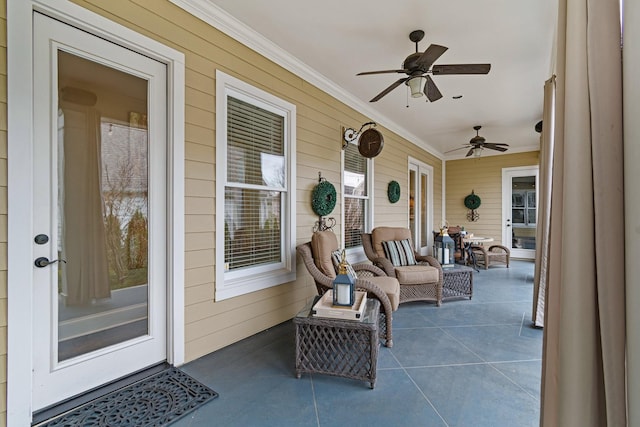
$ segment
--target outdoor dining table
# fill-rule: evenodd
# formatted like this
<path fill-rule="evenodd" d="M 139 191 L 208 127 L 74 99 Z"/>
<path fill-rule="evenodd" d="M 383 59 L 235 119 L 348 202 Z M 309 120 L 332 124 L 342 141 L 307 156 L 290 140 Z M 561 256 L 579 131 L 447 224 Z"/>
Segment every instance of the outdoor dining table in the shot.
<path fill-rule="evenodd" d="M 472 244 L 479 244 L 481 245 L 485 243 L 493 242 L 495 240 L 490 237 L 482 237 L 476 236 L 470 237 L 466 236 L 462 239 L 464 244 L 466 255 L 467 253 L 467 259 L 470 260 L 473 267 L 476 272 L 479 272 L 479 269 L 477 267 L 477 262 L 476 257 L 472 249 Z M 469 261 L 466 262 L 469 263 Z"/>

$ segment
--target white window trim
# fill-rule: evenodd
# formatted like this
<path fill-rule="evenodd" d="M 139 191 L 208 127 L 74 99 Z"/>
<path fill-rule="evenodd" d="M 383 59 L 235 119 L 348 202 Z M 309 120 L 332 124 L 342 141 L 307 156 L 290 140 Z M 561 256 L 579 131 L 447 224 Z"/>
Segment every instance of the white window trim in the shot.
<path fill-rule="evenodd" d="M 353 198 L 365 199 L 368 201 L 367 205 L 367 209 L 365 213 L 365 232 L 370 233 L 373 226 L 374 199 L 373 195 L 374 187 L 374 160 L 368 157 L 367 162 L 367 197 L 355 196 L 349 196 Z M 341 223 L 342 233 L 341 246 L 344 248 L 346 244 L 345 237 L 345 208 L 344 176 L 345 162 L 345 150 L 341 151 L 341 182 L 342 204 Z M 347 259 L 350 263 L 355 263 L 368 261 L 362 245 L 360 246 L 346 249 Z M 354 140 L 351 144 L 357 145 L 357 140 Z"/>
<path fill-rule="evenodd" d="M 30 194 L 33 183 L 30 167 L 33 142 L 33 98 L 32 57 L 33 11 L 37 11 L 154 59 L 167 65 L 167 141 L 168 145 L 167 214 L 168 229 L 167 302 L 167 360 L 178 367 L 184 363 L 184 119 L 185 58 L 182 53 L 68 1 L 7 1 L 7 32 L 8 44 L 7 57 L 8 77 L 7 92 L 9 108 L 8 113 L 8 198 L 11 202 L 8 207 L 8 298 L 10 302 L 7 314 L 9 327 L 7 341 L 9 356 L 7 360 L 7 425 L 30 425 L 32 417 L 31 406 L 32 363 L 31 352 L 33 283 L 31 274 L 22 274 L 30 269 L 33 258 L 31 238 L 23 238 L 34 235 L 30 217 L 25 217 L 24 212 L 29 210 L 31 201 L 23 195 Z"/>
<path fill-rule="evenodd" d="M 216 249 L 216 271 L 215 300 L 218 301 L 246 294 L 293 281 L 296 279 L 295 245 L 296 194 L 295 184 L 296 172 L 296 106 L 273 95 L 248 84 L 217 69 L 216 74 Z M 226 154 L 227 150 L 227 99 L 229 95 L 278 114 L 285 118 L 286 188 L 283 194 L 285 199 L 281 226 L 283 233 L 283 244 L 284 256 L 281 264 L 275 268 L 271 265 L 246 269 L 235 272 L 226 272 L 224 256 L 225 239 L 224 226 L 225 187 L 227 174 Z"/>
<path fill-rule="evenodd" d="M 420 252 L 422 250 L 421 255 L 426 255 L 431 253 L 433 244 L 433 236 L 430 230 L 427 233 L 427 247 L 421 247 L 421 242 L 420 235 L 423 231 L 422 228 L 426 226 L 428 230 L 434 229 L 434 210 L 433 206 L 434 178 L 434 170 L 433 166 L 427 164 L 415 158 L 409 156 L 408 160 L 407 177 L 409 183 L 410 177 L 410 171 L 413 169 L 416 173 L 416 191 L 420 185 L 420 175 L 423 174 L 427 176 L 427 213 L 426 224 L 420 224 L 419 219 L 421 216 L 420 207 L 416 202 L 416 221 L 418 234 L 413 236 L 415 249 Z M 443 203 L 442 218 L 446 218 L 444 209 L 445 201 L 443 189 Z M 407 226 L 409 226 L 409 216 L 407 216 Z M 443 173 L 443 183 L 445 182 Z M 406 189 L 410 189 L 409 184 Z M 409 212 L 407 209 L 407 215 Z M 444 161 L 443 168 L 444 170 Z"/>

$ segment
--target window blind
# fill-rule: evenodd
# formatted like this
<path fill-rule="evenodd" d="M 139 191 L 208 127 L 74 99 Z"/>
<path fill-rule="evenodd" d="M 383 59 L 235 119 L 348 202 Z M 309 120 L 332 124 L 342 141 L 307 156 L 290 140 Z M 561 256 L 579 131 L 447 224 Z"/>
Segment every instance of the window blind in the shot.
<path fill-rule="evenodd" d="M 366 211 L 368 204 L 367 184 L 368 164 L 367 159 L 361 156 L 356 144 L 349 143 L 345 149 L 344 154 L 343 188 L 344 202 L 344 225 L 345 247 L 350 248 L 362 245 L 361 234 L 365 231 Z"/>
<path fill-rule="evenodd" d="M 345 149 L 344 158 L 344 192 L 345 196 L 367 196 L 367 159 L 361 156 L 359 152 L 356 144 L 349 143 Z"/>
<path fill-rule="evenodd" d="M 282 235 L 281 220 L 283 213 L 283 193 L 286 189 L 285 160 L 284 117 L 232 97 L 228 97 L 227 122 L 227 182 L 225 188 L 225 270 L 232 270 L 282 262 Z"/>

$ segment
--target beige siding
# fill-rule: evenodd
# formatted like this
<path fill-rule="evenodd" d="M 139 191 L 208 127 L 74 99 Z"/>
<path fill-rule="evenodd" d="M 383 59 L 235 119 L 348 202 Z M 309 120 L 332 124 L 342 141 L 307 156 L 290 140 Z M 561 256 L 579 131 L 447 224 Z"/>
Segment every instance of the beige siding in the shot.
<path fill-rule="evenodd" d="M 409 177 L 408 168 L 409 156 L 414 158 L 433 167 L 433 188 L 434 214 L 433 218 L 434 224 L 439 224 L 441 219 L 442 205 L 441 197 L 442 175 L 442 162 L 435 157 L 405 140 L 391 134 L 385 137 L 385 146 L 383 151 L 376 159 L 374 168 L 375 176 L 375 211 L 374 226 L 388 225 L 393 226 L 408 227 L 409 193 Z M 401 186 L 401 198 L 395 205 L 389 202 L 387 194 L 388 183 L 393 180 L 398 181 Z"/>
<path fill-rule="evenodd" d="M 529 152 L 450 161 L 446 161 L 446 215 L 449 225 L 459 225 L 479 236 L 493 237 L 497 243 L 502 241 L 502 168 L 539 165 L 538 151 Z M 464 204 L 464 198 L 473 191 L 481 198 L 481 205 L 478 210 L 479 218 L 477 222 L 469 222 L 466 217 L 468 211 Z"/>
<path fill-rule="evenodd" d="M 185 274 L 186 360 L 192 360 L 291 318 L 315 291 L 312 280 L 298 259 L 298 281 L 220 302 L 213 301 L 215 281 L 215 73 L 218 69 L 296 105 L 297 113 L 296 243 L 309 241 L 316 218 L 311 208 L 310 196 L 320 173 L 340 190 L 340 179 L 342 127 L 358 127 L 369 119 L 310 84 L 166 1 L 150 0 L 118 1 L 93 0 L 87 1 L 75 0 L 81 5 L 184 53 L 186 61 L 185 116 L 185 180 Z M 385 149 L 375 161 L 375 225 L 392 225 L 407 226 L 408 210 L 408 157 L 412 156 L 434 167 L 434 202 L 438 222 L 441 209 L 441 162 L 416 146 L 379 126 L 385 138 Z M 402 184 L 402 198 L 397 204 L 389 204 L 386 195 L 387 183 L 395 179 Z M 341 207 L 339 203 L 332 214 L 340 225 Z"/>

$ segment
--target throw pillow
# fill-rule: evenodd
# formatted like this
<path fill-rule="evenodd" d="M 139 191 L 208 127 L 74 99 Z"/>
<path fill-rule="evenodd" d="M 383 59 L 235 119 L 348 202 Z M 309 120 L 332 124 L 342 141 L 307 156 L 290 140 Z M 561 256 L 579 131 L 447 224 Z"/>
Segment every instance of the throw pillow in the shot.
<path fill-rule="evenodd" d="M 339 274 L 339 268 L 340 264 L 342 261 L 342 252 L 341 250 L 337 250 L 332 252 L 332 260 L 337 274 L 338 272 Z M 354 278 L 354 279 L 357 278 L 357 274 L 351 265 L 347 261 L 347 274 Z"/>
<path fill-rule="evenodd" d="M 386 259 L 389 259 L 394 266 L 401 266 L 416 265 L 417 263 L 415 257 L 414 252 L 409 239 L 402 240 L 383 241 L 382 244 Z"/>

